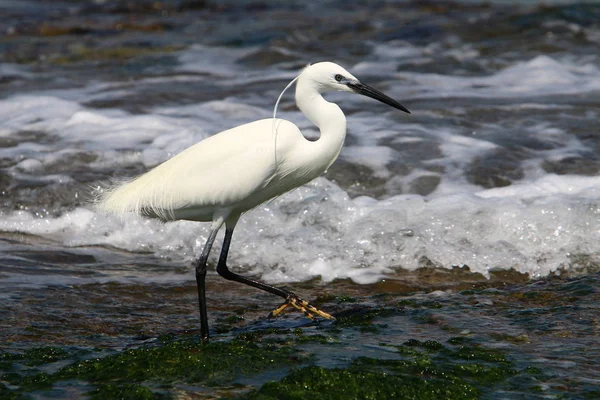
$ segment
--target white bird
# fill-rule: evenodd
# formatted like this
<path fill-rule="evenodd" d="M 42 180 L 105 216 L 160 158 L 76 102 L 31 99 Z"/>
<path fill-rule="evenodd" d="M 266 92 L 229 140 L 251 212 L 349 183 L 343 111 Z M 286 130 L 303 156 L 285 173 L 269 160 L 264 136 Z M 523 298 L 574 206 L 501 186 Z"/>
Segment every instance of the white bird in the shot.
<path fill-rule="evenodd" d="M 234 228 L 243 213 L 273 198 L 311 181 L 321 175 L 338 157 L 346 137 L 346 119 L 339 106 L 325 100 L 321 94 L 330 91 L 341 91 L 362 94 L 410 114 L 404 106 L 382 93 L 364 84 L 339 65 L 329 62 L 320 62 L 306 67 L 288 86 L 296 81 L 295 101 L 298 107 L 320 130 L 320 138 L 315 141 L 307 140 L 296 125 L 286 120 L 271 118 L 248 123 L 213 135 L 190 147 L 141 176 L 108 189 L 98 202 L 97 208 L 103 211 L 120 215 L 131 212 L 164 221 L 183 220 L 212 222 L 210 234 L 196 265 L 196 277 L 198 289 L 202 340 L 208 340 L 209 334 L 205 296 L 205 280 L 208 255 L 220 228 L 225 224 L 226 228 L 221 254 L 217 266 L 217 273 L 227 279 L 237 281 L 283 297 L 286 301 L 270 315 L 276 315 L 289 306 L 293 306 L 310 318 L 316 315 L 326 318 L 334 317 L 313 307 L 292 292 L 265 284 L 231 272 L 226 265 L 227 257 Z"/>

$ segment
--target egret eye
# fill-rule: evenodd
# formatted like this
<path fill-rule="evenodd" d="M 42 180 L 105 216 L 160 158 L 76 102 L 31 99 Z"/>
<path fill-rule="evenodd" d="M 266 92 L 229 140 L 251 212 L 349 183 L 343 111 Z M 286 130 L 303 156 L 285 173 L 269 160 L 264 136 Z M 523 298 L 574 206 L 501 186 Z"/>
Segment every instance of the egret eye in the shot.
<path fill-rule="evenodd" d="M 343 78 L 343 76 L 339 74 L 336 74 L 334 78 L 337 82 L 341 82 L 341 81 Z"/>

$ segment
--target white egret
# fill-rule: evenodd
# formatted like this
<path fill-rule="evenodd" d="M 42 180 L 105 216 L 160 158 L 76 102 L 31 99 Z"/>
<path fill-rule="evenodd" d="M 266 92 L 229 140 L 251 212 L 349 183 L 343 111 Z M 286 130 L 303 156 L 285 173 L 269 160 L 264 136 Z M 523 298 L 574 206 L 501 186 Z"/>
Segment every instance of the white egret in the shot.
<path fill-rule="evenodd" d="M 164 221 L 183 220 L 212 222 L 210 234 L 195 267 L 199 301 L 202 340 L 208 340 L 209 334 L 205 295 L 205 280 L 208 256 L 220 228 L 225 224 L 226 230 L 216 272 L 224 278 L 246 284 L 282 297 L 286 301 L 270 315 L 276 315 L 290 305 L 311 318 L 318 316 L 332 319 L 330 315 L 315 308 L 290 291 L 274 287 L 231 272 L 227 267 L 226 262 L 234 228 L 243 213 L 273 198 L 311 181 L 322 174 L 339 156 L 346 134 L 346 119 L 339 106 L 325 100 L 321 94 L 330 91 L 344 91 L 365 95 L 410 114 L 406 108 L 396 101 L 363 83 L 339 65 L 329 62 L 320 62 L 306 67 L 290 85 L 296 80 L 295 100 L 298 107 L 320 130 L 320 138 L 315 141 L 307 140 L 296 125 L 284 119 L 264 119 L 239 126 L 211 136 L 190 147 L 141 176 L 107 190 L 97 205 L 100 210 L 117 214 L 132 212 Z"/>

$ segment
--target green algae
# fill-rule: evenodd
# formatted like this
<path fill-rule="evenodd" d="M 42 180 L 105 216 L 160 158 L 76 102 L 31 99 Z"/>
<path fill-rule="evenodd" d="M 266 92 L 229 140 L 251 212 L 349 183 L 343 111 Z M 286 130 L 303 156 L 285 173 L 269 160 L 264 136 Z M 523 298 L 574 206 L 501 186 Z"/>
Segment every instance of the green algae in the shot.
<path fill-rule="evenodd" d="M 162 336 L 152 344 L 124 350 L 110 355 L 74 362 L 56 371 L 64 362 L 45 369 L 40 366 L 61 360 L 88 357 L 84 352 L 50 347 L 33 349 L 20 354 L 0 352 L 0 361 L 11 366 L 0 378 L 0 398 L 23 398 L 40 393 L 55 395 L 65 386 L 72 386 L 94 399 L 163 399 L 184 396 L 218 397 L 237 396 L 249 399 L 291 399 L 313 397 L 317 399 L 375 398 L 424 399 L 434 398 L 455 399 L 477 398 L 501 390 L 538 390 L 541 382 L 550 380 L 533 367 L 516 366 L 503 350 L 490 349 L 475 335 L 450 337 L 446 341 L 409 339 L 394 343 L 379 343 L 388 350 L 384 359 L 367 357 L 343 356 L 332 364 L 317 355 L 323 350 L 325 355 L 347 346 L 342 330 L 357 335 L 356 331 L 386 326 L 375 322 L 389 322 L 389 317 L 402 314 L 411 318 L 430 315 L 437 306 L 432 303 L 426 307 L 411 303 L 415 306 L 408 310 L 395 307 L 353 307 L 338 314 L 336 322 L 305 328 L 274 328 L 246 331 L 226 341 L 203 344 L 194 336 L 171 333 Z M 241 319 L 221 319 L 224 324 L 235 323 Z M 287 368 L 295 368 L 285 376 Z M 270 378 L 277 381 L 266 383 Z"/>
<path fill-rule="evenodd" d="M 300 329 L 294 331 L 294 336 L 292 340 L 297 344 L 311 343 L 330 344 L 340 343 L 339 339 L 332 336 L 325 335 L 319 334 L 312 334 L 308 335 L 303 333 Z"/>
<path fill-rule="evenodd" d="M 235 339 L 251 342 L 260 342 L 265 345 L 268 344 L 283 346 L 294 346 L 309 343 L 330 344 L 340 343 L 339 339 L 338 339 L 332 335 L 327 335 L 319 333 L 307 333 L 301 328 L 290 329 L 272 328 L 239 334 Z"/>
<path fill-rule="evenodd" d="M 12 369 L 13 363 L 15 361 L 20 359 L 21 357 L 18 355 L 0 350 L 0 371 L 6 371 Z"/>
<path fill-rule="evenodd" d="M 13 391 L 7 388 L 4 384 L 0 383 L 0 399 L 7 400 L 19 399 L 20 395 Z"/>
<path fill-rule="evenodd" d="M 476 381 L 479 384 L 494 384 L 500 382 L 510 376 L 515 375 L 517 371 L 501 366 L 488 366 L 476 363 L 470 364 L 459 364 L 452 367 L 452 373 L 456 376 L 466 379 L 469 378 Z"/>
<path fill-rule="evenodd" d="M 27 392 L 31 391 L 36 390 L 48 389 L 52 387 L 53 381 L 52 377 L 48 374 L 43 372 L 35 372 L 32 374 L 23 375 L 23 376 L 16 374 L 11 374 L 11 376 L 6 379 L 6 375 L 2 377 L 2 379 L 12 384 L 20 387 L 22 391 L 26 391 Z"/>
<path fill-rule="evenodd" d="M 500 363 L 508 364 L 507 360 L 504 353 L 499 350 L 490 349 L 476 346 L 462 346 L 454 353 L 458 357 L 467 360 L 479 360 Z"/>
<path fill-rule="evenodd" d="M 28 366 L 36 366 L 51 363 L 57 361 L 66 359 L 70 357 L 70 354 L 66 350 L 56 347 L 44 347 L 36 348 L 28 350 L 23 354 L 24 364 Z"/>
<path fill-rule="evenodd" d="M 396 348 L 399 359 L 380 359 L 365 357 L 359 357 L 352 360 L 347 368 L 337 368 L 307 367 L 294 371 L 278 382 L 270 382 L 240 398 L 252 400 L 291 399 L 302 399 L 307 398 L 328 400 L 354 398 L 371 399 L 393 398 L 398 399 L 477 399 L 492 385 L 501 384 L 513 376 L 519 373 L 500 351 L 476 346 L 464 346 L 448 347 L 436 341 L 431 340 L 421 341 L 412 339 L 399 346 L 381 345 Z"/>
<path fill-rule="evenodd" d="M 1 398 L 20 399 L 31 392 L 49 390 L 58 382 L 83 382 L 91 399 L 170 399 L 180 390 L 191 395 L 200 387 L 223 391 L 224 396 L 239 396 L 244 399 L 301 399 L 309 397 L 316 399 L 342 399 L 353 398 L 376 399 L 388 398 L 409 399 L 476 399 L 495 385 L 503 385 L 515 374 L 532 376 L 533 370 L 518 371 L 501 351 L 480 346 L 460 337 L 443 344 L 437 341 L 410 339 L 399 345 L 381 344 L 395 350 L 396 357 L 389 359 L 360 357 L 349 360 L 347 368 L 327 368 L 309 365 L 313 359 L 301 353 L 297 346 L 306 343 L 325 345 L 340 343 L 339 338 L 322 334 L 306 333 L 301 329 L 279 329 L 275 328 L 244 333 L 227 342 L 198 343 L 197 338 L 182 340 L 173 335 L 165 335 L 156 343 L 132 349 L 127 349 L 112 355 L 74 362 L 51 374 L 31 368 L 24 373 L 15 371 L 2 375 L 1 380 L 17 390 L 0 385 Z M 288 367 L 297 368 L 278 381 L 267 383 L 248 392 L 248 387 L 235 386 L 239 379 L 258 375 L 270 370 L 277 371 Z M 67 351 L 39 351 L 18 355 L 5 353 L 4 358 L 20 358 L 21 365 L 34 360 L 44 360 L 51 363 L 64 356 Z M 380 314 L 376 312 L 367 314 L 367 320 Z"/>
<path fill-rule="evenodd" d="M 335 296 L 334 299 L 335 300 L 339 303 L 357 303 L 358 301 L 358 299 L 354 297 L 346 295 L 338 295 L 340 296 Z"/>
<path fill-rule="evenodd" d="M 461 344 L 470 343 L 472 342 L 472 339 L 468 337 L 462 336 L 456 336 L 448 339 L 447 342 L 450 344 L 457 345 Z"/>
<path fill-rule="evenodd" d="M 418 376 L 442 377 L 453 381 L 460 380 L 475 386 L 487 385 L 499 382 L 519 373 L 500 351 L 476 346 L 461 346 L 457 348 L 449 348 L 438 342 L 429 340 L 422 342 L 412 339 L 400 346 L 396 346 L 398 353 L 405 357 L 400 360 L 371 360 L 362 358 L 356 359 L 354 363 L 371 364 L 404 374 L 410 374 Z M 468 364 L 465 360 L 469 360 Z"/>
<path fill-rule="evenodd" d="M 314 400 L 352 399 L 356 398 L 365 399 L 441 399 L 476 399 L 480 396 L 476 388 L 465 384 L 454 382 L 445 382 L 441 383 L 416 377 L 393 375 L 383 372 L 369 372 L 354 368 L 344 369 L 327 369 L 313 366 L 300 369 L 293 372 L 279 382 L 271 382 L 264 385 L 259 389 L 240 398 L 250 400 L 271 400 L 286 399 L 290 400 L 310 398 Z"/>
<path fill-rule="evenodd" d="M 596 399 L 600 398 L 600 390 L 595 390 L 588 392 L 583 395 L 584 399 L 588 399 L 593 400 L 591 399 Z"/>
<path fill-rule="evenodd" d="M 440 302 L 436 301 L 426 300 L 406 299 L 403 299 L 396 302 L 397 306 L 402 307 L 415 308 L 438 309 L 442 308 L 444 306 Z"/>
<path fill-rule="evenodd" d="M 46 364 L 61 360 L 68 359 L 71 355 L 65 350 L 57 347 L 47 346 L 29 349 L 21 354 L 0 351 L 0 370 L 11 370 L 13 362 L 18 362 L 26 366 L 37 366 Z"/>
<path fill-rule="evenodd" d="M 267 370 L 297 365 L 306 359 L 292 346 L 279 346 L 270 341 L 254 342 L 237 338 L 228 342 L 199 343 L 195 337 L 194 340 L 169 341 L 133 349 L 127 349 L 112 355 L 74 362 L 51 374 L 32 369 L 13 371 L 3 374 L 0 379 L 16 389 L 11 390 L 5 386 L 0 387 L 2 398 L 18 398 L 28 392 L 51 389 L 55 383 L 73 381 L 87 382 L 94 388 L 87 394 L 94 399 L 154 399 L 169 398 L 168 391 L 178 384 L 198 385 L 216 387 L 229 385 L 241 377 L 260 373 Z M 67 354 L 60 351 L 40 352 L 29 351 L 21 355 L 11 355 L 25 365 L 53 362 Z"/>
<path fill-rule="evenodd" d="M 26 350 L 24 353 L 13 353 L 2 351 L 0 354 L 0 370 L 7 371 L 0 376 L 0 380 L 11 385 L 20 388 L 17 390 L 11 390 L 0 381 L 0 399 L 13 399 L 22 398 L 22 392 L 51 389 L 54 380 L 48 373 L 42 372 L 35 368 L 30 368 L 52 363 L 69 358 L 70 354 L 66 350 L 56 347 L 45 346 Z M 19 369 L 20 373 L 15 372 L 16 365 L 22 365 Z"/>
<path fill-rule="evenodd" d="M 237 340 L 227 343 L 219 342 L 204 344 L 191 341 L 169 343 L 165 345 L 132 349 L 107 357 L 82 361 L 68 366 L 57 372 L 55 376 L 59 380 L 78 379 L 93 382 L 121 382 L 126 383 L 150 381 L 171 384 L 176 382 L 199 383 L 210 386 L 216 386 L 230 383 L 237 377 L 259 372 L 266 369 L 293 363 L 297 358 L 297 351 L 292 348 L 263 345 Z"/>
<path fill-rule="evenodd" d="M 236 314 L 223 318 L 216 319 L 216 323 L 214 327 L 215 334 L 224 334 L 230 332 L 234 327 L 238 325 L 245 320 L 244 315 L 234 315 Z"/>
<path fill-rule="evenodd" d="M 89 392 L 90 399 L 95 400 L 115 399 L 124 400 L 150 400 L 167 399 L 171 397 L 166 394 L 156 393 L 147 387 L 135 384 L 104 384 Z"/>
<path fill-rule="evenodd" d="M 221 320 L 217 320 L 217 322 L 223 322 L 230 324 L 234 324 L 235 323 L 244 321 L 245 319 L 243 315 L 231 315 L 227 317 L 222 319 L 222 321 Z"/>
<path fill-rule="evenodd" d="M 404 343 L 404 346 L 415 347 L 420 347 L 434 351 L 436 351 L 444 348 L 444 346 L 440 343 L 436 341 L 430 340 L 424 341 L 422 342 L 418 340 L 414 339 L 410 339 Z"/>
<path fill-rule="evenodd" d="M 376 318 L 389 316 L 395 313 L 396 309 L 378 307 L 372 308 L 356 307 L 338 314 L 334 323 L 330 330 L 332 332 L 339 331 L 340 328 L 351 327 L 356 327 L 362 332 L 366 332 L 375 333 L 388 326 L 384 324 L 374 324 L 373 321 Z"/>
<path fill-rule="evenodd" d="M 337 314 L 337 321 L 309 328 L 286 329 L 285 327 L 245 331 L 231 340 L 199 344 L 198 337 L 173 333 L 160 336 L 153 344 L 127 349 L 110 355 L 83 360 L 85 353 L 50 347 L 29 350 L 21 354 L 0 353 L 0 361 L 17 366 L 0 378 L 8 386 L 0 387 L 3 392 L 0 398 L 22 398 L 35 393 L 52 391 L 55 395 L 65 385 L 78 386 L 81 394 L 86 394 L 93 399 L 164 399 L 185 396 L 240 396 L 247 399 L 287 398 L 346 399 L 347 398 L 400 398 L 415 399 L 443 398 L 446 399 L 478 398 L 492 391 L 521 387 L 521 383 L 533 390 L 543 380 L 538 371 L 515 366 L 502 350 L 487 348 L 474 336 L 467 337 L 461 334 L 450 338 L 443 343 L 435 340 L 417 339 L 405 340 L 399 344 L 381 343 L 380 346 L 391 348 L 385 359 L 355 356 L 340 358 L 336 364 L 323 364 L 315 349 L 323 349 L 327 353 L 345 348 L 343 331 L 381 331 L 386 325 L 377 322 L 389 322 L 389 317 L 401 314 L 417 322 L 436 321 L 433 309 L 440 308 L 440 303 L 417 301 L 403 304 L 405 307 L 352 306 Z M 243 321 L 242 317 L 220 319 L 224 331 L 232 338 L 231 325 Z M 64 363 L 42 371 L 35 368 L 64 359 L 81 359 L 56 371 Z M 343 360 L 345 367 L 340 367 L 339 360 Z M 293 368 L 286 377 L 286 368 Z M 263 383 L 271 378 L 276 382 Z"/>
<path fill-rule="evenodd" d="M 385 317 L 393 314 L 395 310 L 390 308 L 374 307 L 375 308 L 357 307 L 338 314 L 336 317 L 335 325 L 346 327 L 353 326 L 361 326 L 365 324 L 371 324 L 373 319 L 377 317 Z"/>

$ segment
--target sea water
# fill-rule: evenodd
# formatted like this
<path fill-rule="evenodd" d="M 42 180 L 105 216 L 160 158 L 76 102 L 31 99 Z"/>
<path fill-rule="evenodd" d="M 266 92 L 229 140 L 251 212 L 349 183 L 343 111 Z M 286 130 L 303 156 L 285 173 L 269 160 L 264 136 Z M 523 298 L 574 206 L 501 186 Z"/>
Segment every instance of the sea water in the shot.
<path fill-rule="evenodd" d="M 156 12 L 143 3 L 57 2 L 52 5 L 32 1 L 0 3 L 2 40 L 0 47 L 0 285 L 8 306 L 18 304 L 22 291 L 98 283 L 194 285 L 192 264 L 206 242 L 210 224 L 181 221 L 166 224 L 132 215 L 119 218 L 94 211 L 92 198 L 113 182 L 139 175 L 195 143 L 228 128 L 270 116 L 279 93 L 308 63 L 329 60 L 339 63 L 363 81 L 385 92 L 411 110 L 410 116 L 366 98 L 345 93 L 329 93 L 326 98 L 339 104 L 347 116 L 348 136 L 338 160 L 323 177 L 244 214 L 236 228 L 229 259 L 231 268 L 272 284 L 311 282 L 318 286 L 350 281 L 352 285 L 374 285 L 424 267 L 445 271 L 461 268 L 488 278 L 499 271 L 519 273 L 531 281 L 556 276 L 579 277 L 598 273 L 600 230 L 600 108 L 600 31 L 598 7 L 589 3 L 540 6 L 534 2 L 461 2 L 428 7 L 406 2 L 378 2 L 366 12 L 360 2 L 333 1 L 320 4 L 230 4 L 193 9 L 184 2 L 166 3 Z M 284 96 L 277 116 L 295 122 L 310 141 L 318 138 L 320 132 L 296 109 L 291 91 Z M 220 247 L 217 243 L 210 260 L 214 264 Z"/>

